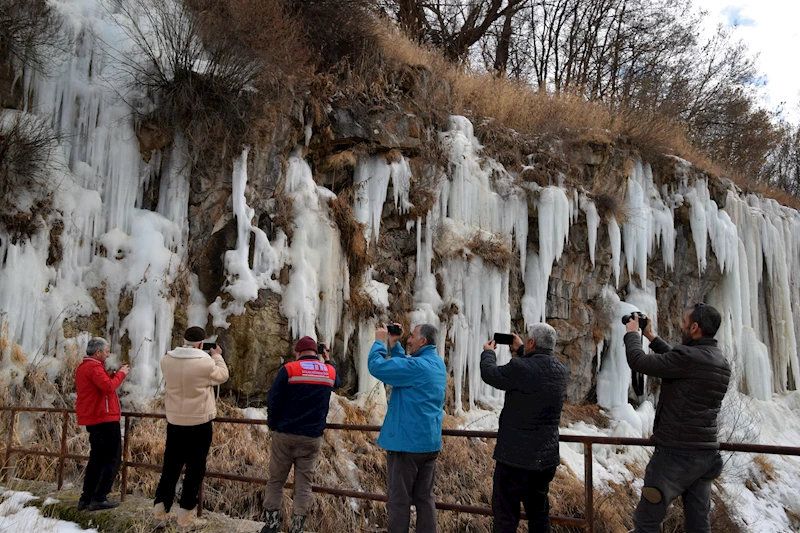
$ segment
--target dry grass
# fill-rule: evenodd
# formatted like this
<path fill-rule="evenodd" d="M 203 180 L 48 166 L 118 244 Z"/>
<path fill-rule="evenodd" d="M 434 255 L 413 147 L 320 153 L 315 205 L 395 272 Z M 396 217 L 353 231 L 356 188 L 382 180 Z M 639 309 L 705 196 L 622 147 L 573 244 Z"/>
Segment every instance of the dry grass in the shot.
<path fill-rule="evenodd" d="M 507 166 L 520 168 L 523 157 L 535 152 L 536 145 L 547 147 L 556 138 L 574 146 L 597 144 L 637 151 L 647 159 L 669 154 L 684 158 L 713 177 L 730 177 L 741 189 L 775 199 L 784 205 L 800 210 L 800 200 L 786 192 L 742 174 L 715 161 L 707 154 L 692 144 L 684 126 L 669 117 L 628 109 L 617 109 L 568 94 L 555 96 L 537 91 L 527 84 L 476 72 L 448 63 L 439 52 L 414 43 L 394 28 L 384 28 L 379 37 L 382 58 L 391 70 L 411 69 L 415 72 L 427 71 L 440 83 L 414 97 L 414 103 L 429 114 L 432 123 L 436 124 L 442 110 L 471 117 L 480 140 L 490 148 L 495 147 L 492 154 Z M 534 166 L 533 173 L 525 178 L 547 186 L 552 180 L 552 171 L 566 169 Z M 620 220 L 624 220 L 620 199 L 606 203 L 606 213 L 612 213 Z M 623 175 L 609 175 L 600 179 L 616 187 L 623 182 Z M 613 193 L 594 190 L 597 197 Z"/>
<path fill-rule="evenodd" d="M 753 461 L 760 471 L 760 475 L 762 476 L 764 480 L 769 481 L 774 480 L 780 476 L 777 471 L 773 465 L 766 456 L 762 455 L 757 455 L 753 457 Z"/>
<path fill-rule="evenodd" d="M 487 236 L 476 233 L 466 246 L 472 253 L 481 258 L 486 262 L 490 263 L 501 269 L 505 269 L 515 257 L 514 251 L 508 239 L 498 235 L 491 235 Z"/>
<path fill-rule="evenodd" d="M 341 245 L 347 257 L 349 271 L 350 289 L 350 300 L 346 303 L 348 312 L 354 321 L 376 316 L 379 312 L 378 308 L 370 297 L 365 293 L 363 285 L 364 275 L 372 263 L 364 233 L 364 225 L 356 220 L 353 208 L 352 189 L 347 189 L 339 194 L 330 203 L 331 216 L 339 230 Z"/>
<path fill-rule="evenodd" d="M 594 425 L 599 428 L 605 428 L 609 427 L 610 421 L 609 417 L 603 413 L 598 405 L 587 403 L 576 404 L 564 403 L 560 423 L 561 427 L 577 422 L 582 421 Z"/>

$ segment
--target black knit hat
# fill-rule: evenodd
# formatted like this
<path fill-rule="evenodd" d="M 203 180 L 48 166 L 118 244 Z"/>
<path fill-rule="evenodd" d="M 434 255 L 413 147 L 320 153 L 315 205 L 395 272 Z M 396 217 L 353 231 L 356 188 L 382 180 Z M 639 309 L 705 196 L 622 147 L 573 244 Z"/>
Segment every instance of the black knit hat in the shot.
<path fill-rule="evenodd" d="M 204 341 L 206 337 L 206 332 L 202 327 L 194 326 L 188 328 L 185 332 L 184 336 L 184 340 L 190 343 L 196 343 Z"/>

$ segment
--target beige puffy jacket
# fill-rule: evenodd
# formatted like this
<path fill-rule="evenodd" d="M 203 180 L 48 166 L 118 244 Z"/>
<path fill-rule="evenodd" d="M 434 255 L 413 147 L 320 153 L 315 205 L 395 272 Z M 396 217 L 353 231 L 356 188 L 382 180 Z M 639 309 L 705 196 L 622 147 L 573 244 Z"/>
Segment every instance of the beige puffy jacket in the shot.
<path fill-rule="evenodd" d="M 186 426 L 200 425 L 214 419 L 216 415 L 216 405 L 213 387 L 227 381 L 229 377 L 228 368 L 220 355 L 211 356 L 203 350 L 189 347 L 179 347 L 167 353 L 161 361 L 161 367 L 166 385 L 165 397 L 166 415 L 168 422 L 175 425 Z"/>

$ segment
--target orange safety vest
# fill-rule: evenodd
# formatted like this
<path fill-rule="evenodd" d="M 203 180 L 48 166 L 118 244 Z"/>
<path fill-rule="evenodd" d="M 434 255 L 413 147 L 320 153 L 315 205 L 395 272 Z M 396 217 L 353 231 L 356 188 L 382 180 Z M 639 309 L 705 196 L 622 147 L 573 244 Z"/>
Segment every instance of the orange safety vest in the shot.
<path fill-rule="evenodd" d="M 333 366 L 310 359 L 300 360 L 285 364 L 285 368 L 288 374 L 288 384 L 303 384 L 320 385 L 334 387 L 336 376 L 336 370 Z"/>

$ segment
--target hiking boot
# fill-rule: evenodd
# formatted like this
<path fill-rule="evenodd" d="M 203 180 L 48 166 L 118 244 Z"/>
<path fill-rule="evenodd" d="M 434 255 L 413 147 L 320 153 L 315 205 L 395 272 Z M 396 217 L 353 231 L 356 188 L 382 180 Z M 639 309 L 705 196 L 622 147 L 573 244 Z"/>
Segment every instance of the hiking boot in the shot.
<path fill-rule="evenodd" d="M 82 511 L 87 509 L 90 503 L 83 500 L 79 500 L 77 504 L 77 510 Z"/>
<path fill-rule="evenodd" d="M 106 500 L 101 501 L 93 501 L 87 506 L 87 510 L 90 511 L 107 510 L 115 508 L 121 504 L 118 502 L 113 502 Z"/>
<path fill-rule="evenodd" d="M 176 514 L 177 516 L 177 523 L 179 527 L 185 527 L 189 526 L 193 523 L 194 519 L 194 509 L 189 510 L 179 507 Z"/>
<path fill-rule="evenodd" d="M 306 518 L 305 516 L 300 516 L 296 515 L 293 516 L 291 524 L 289 528 L 288 533 L 304 533 L 304 525 Z"/>
<path fill-rule="evenodd" d="M 260 533 L 279 533 L 280 521 L 280 510 L 267 510 L 266 513 L 266 518 L 264 527 L 261 529 Z"/>

